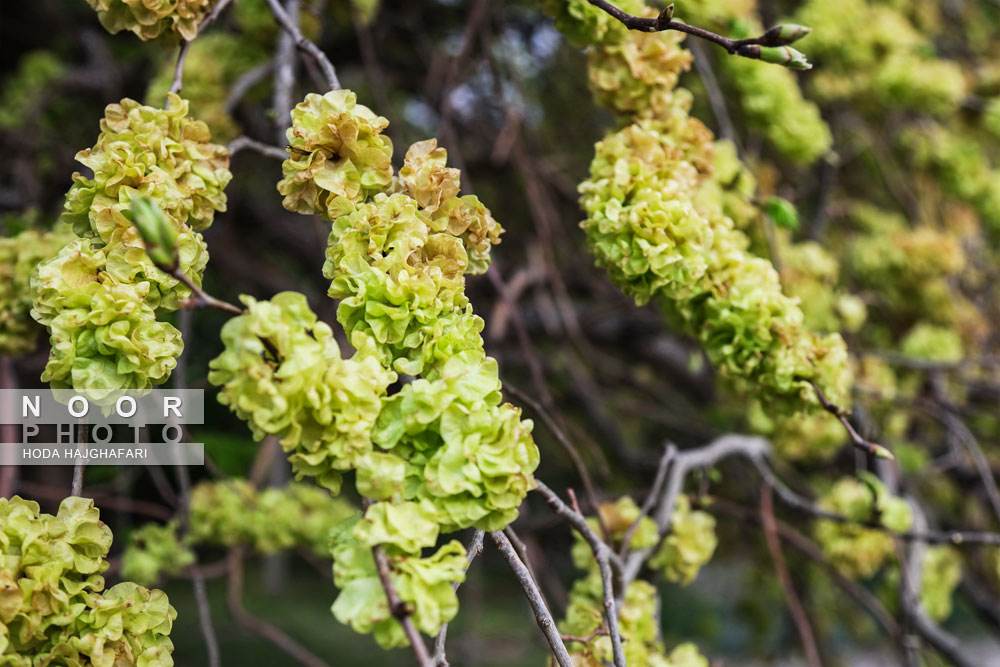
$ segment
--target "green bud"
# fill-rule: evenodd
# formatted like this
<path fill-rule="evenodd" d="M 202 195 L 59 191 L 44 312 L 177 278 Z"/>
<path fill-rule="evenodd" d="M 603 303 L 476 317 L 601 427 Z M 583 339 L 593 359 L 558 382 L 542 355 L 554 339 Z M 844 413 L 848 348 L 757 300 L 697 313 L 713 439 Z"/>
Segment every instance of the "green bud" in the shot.
<path fill-rule="evenodd" d="M 671 21 L 674 14 L 675 7 L 674 3 L 669 3 L 660 13 L 657 18 L 657 25 L 658 29 L 663 30 Z"/>
<path fill-rule="evenodd" d="M 776 47 L 759 47 L 759 59 L 765 62 L 782 65 L 791 69 L 804 70 L 811 69 L 812 65 L 808 61 L 803 53 L 789 46 L 780 46 Z"/>
<path fill-rule="evenodd" d="M 795 24 L 787 24 L 773 27 L 768 30 L 763 36 L 762 44 L 772 47 L 785 46 L 789 45 L 809 35 L 812 31 L 811 27 Z"/>
<path fill-rule="evenodd" d="M 794 231 L 799 228 L 799 217 L 795 206 L 789 201 L 783 198 L 774 196 L 769 199 L 764 206 L 764 210 L 774 223 L 780 227 Z"/>
<path fill-rule="evenodd" d="M 178 261 L 176 245 L 178 234 L 176 227 L 150 199 L 143 197 L 138 197 L 131 202 L 131 209 L 133 221 L 141 236 L 146 247 L 146 251 L 151 260 L 162 270 L 169 272 L 176 268 Z"/>

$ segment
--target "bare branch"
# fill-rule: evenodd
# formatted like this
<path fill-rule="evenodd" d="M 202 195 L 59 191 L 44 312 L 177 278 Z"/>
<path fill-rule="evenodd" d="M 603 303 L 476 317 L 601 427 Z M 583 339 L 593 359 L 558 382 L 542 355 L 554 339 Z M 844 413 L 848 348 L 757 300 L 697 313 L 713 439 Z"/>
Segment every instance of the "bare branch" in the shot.
<path fill-rule="evenodd" d="M 371 548 L 382 587 L 386 593 L 390 612 L 400 623 L 413 651 L 418 663 L 422 667 L 432 667 L 432 662 L 427 647 L 412 620 L 412 609 L 400 598 L 391 581 L 390 567 L 387 556 L 379 544 Z"/>
<path fill-rule="evenodd" d="M 187 56 L 193 40 L 181 40 L 180 45 L 171 85 L 169 89 L 169 93 L 180 94 L 183 84 L 183 71 Z M 213 9 L 211 13 L 201 22 L 197 28 L 196 37 L 209 25 L 215 22 L 221 13 L 233 0 L 221 0 Z"/>
<path fill-rule="evenodd" d="M 588 500 L 596 511 L 599 504 L 597 492 L 586 466 L 578 450 L 550 413 L 537 401 L 527 394 L 506 381 L 503 387 L 518 400 L 526 404 L 539 416 L 570 458 L 573 465 L 582 482 Z M 607 537 L 607 530 L 598 512 L 597 516 L 603 534 Z"/>
<path fill-rule="evenodd" d="M 269 6 L 277 21 L 292 37 L 297 47 L 311 56 L 320 68 L 331 90 L 341 89 L 340 83 L 333 65 L 327 57 L 313 42 L 306 38 L 281 6 L 278 0 L 267 0 Z"/>
<path fill-rule="evenodd" d="M 620 558 L 625 558 L 632 538 L 643 520 L 652 509 L 660 495 L 669 468 L 677 454 L 677 447 L 670 442 L 666 447 L 664 454 L 661 458 L 653 484 L 640 510 L 639 515 L 623 536 L 619 552 Z"/>
<path fill-rule="evenodd" d="M 233 140 L 227 147 L 231 156 L 243 150 L 248 149 L 269 157 L 280 160 L 285 160 L 288 156 L 287 151 L 280 147 L 267 144 L 250 138 L 246 136 L 240 136 Z"/>
<path fill-rule="evenodd" d="M 183 70 L 192 41 L 181 41 L 172 81 L 169 92 L 175 94 L 179 94 L 182 89 L 183 81 Z"/>
<path fill-rule="evenodd" d="M 829 401 L 815 382 L 809 381 L 823 409 L 837 418 L 845 428 L 854 446 L 872 456 L 891 460 L 895 457 L 885 447 L 869 441 L 860 435 L 847 418 L 845 409 Z"/>
<path fill-rule="evenodd" d="M 763 486 L 761 490 L 760 509 L 766 544 L 783 590 L 785 599 L 801 640 L 808 663 L 811 667 L 822 667 L 815 637 L 807 614 L 797 594 L 782 551 L 773 510 L 773 497 L 771 487 Z"/>
<path fill-rule="evenodd" d="M 606 542 L 602 541 L 591 528 L 582 514 L 564 503 L 557 494 L 541 481 L 537 481 L 537 489 L 543 496 L 556 514 L 566 519 L 581 535 L 591 548 L 600 570 L 603 590 L 604 617 L 611 640 L 615 667 L 625 667 L 625 661 L 618 624 L 618 617 L 613 578 L 612 567 L 620 573 L 622 568 L 621 559 Z M 619 593 L 624 597 L 624 585 Z"/>
<path fill-rule="evenodd" d="M 656 17 L 641 17 L 628 14 L 605 0 L 587 0 L 592 4 L 618 20 L 628 29 L 643 32 L 659 32 L 671 30 L 683 32 L 715 44 L 723 48 L 731 55 L 737 55 L 753 59 L 760 59 L 760 46 L 779 46 L 781 43 L 779 39 L 780 32 L 774 27 L 758 37 L 739 39 L 731 39 L 705 29 L 690 25 L 678 20 L 673 20 L 674 5 L 670 4 Z"/>
<path fill-rule="evenodd" d="M 243 605 L 242 594 L 244 579 L 242 548 L 235 548 L 230 550 L 227 561 L 229 573 L 227 591 L 227 599 L 230 612 L 237 621 L 252 632 L 263 637 L 277 646 L 306 667 L 329 667 L 329 665 L 309 651 L 281 629 L 247 611 Z"/>
<path fill-rule="evenodd" d="M 183 304 L 182 307 L 187 308 L 212 307 L 227 312 L 238 315 L 242 314 L 244 310 L 237 306 L 210 296 L 194 283 L 178 266 L 168 273 L 181 282 L 191 290 L 193 294 L 192 298 Z"/>
<path fill-rule="evenodd" d="M 518 557 L 508 538 L 501 532 L 491 532 L 490 536 L 496 544 L 501 554 L 507 561 L 523 589 L 534 614 L 536 621 L 551 649 L 554 657 L 559 667 L 573 667 L 574 664 L 558 631 L 556 624 L 541 593 L 526 567 Z"/>
<path fill-rule="evenodd" d="M 448 667 L 449 664 L 446 657 L 446 644 L 448 625 L 446 622 L 441 628 L 434 642 L 434 654 L 432 660 L 433 667 Z M 485 532 L 479 529 L 475 529 L 473 536 L 466 548 L 467 556 L 467 563 L 466 572 L 472 564 L 472 562 L 483 552 Z M 457 591 L 461 583 L 456 581 L 453 585 L 453 590 Z"/>

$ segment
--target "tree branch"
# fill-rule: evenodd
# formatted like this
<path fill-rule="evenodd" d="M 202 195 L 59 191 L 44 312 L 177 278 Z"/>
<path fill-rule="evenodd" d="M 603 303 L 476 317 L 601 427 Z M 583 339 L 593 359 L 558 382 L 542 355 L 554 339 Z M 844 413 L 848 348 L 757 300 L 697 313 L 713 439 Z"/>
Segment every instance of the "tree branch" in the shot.
<path fill-rule="evenodd" d="M 291 35 L 297 47 L 311 56 L 320 68 L 331 90 L 341 89 L 340 83 L 333 65 L 326 55 L 311 41 L 305 37 L 281 6 L 278 0 L 266 0 L 276 19 L 283 29 Z"/>
<path fill-rule="evenodd" d="M 448 667 L 449 664 L 446 657 L 446 644 L 448 625 L 446 622 L 442 627 L 434 641 L 434 654 L 432 660 L 433 667 Z M 466 573 L 475 559 L 483 552 L 485 532 L 480 529 L 475 529 L 473 536 L 466 548 L 467 554 L 467 562 Z M 453 590 L 457 591 L 461 583 L 456 581 L 453 585 Z"/>
<path fill-rule="evenodd" d="M 432 667 L 432 662 L 427 647 L 414 624 L 411 616 L 412 610 L 399 596 L 392 583 L 388 558 L 380 545 L 375 545 L 372 549 L 378 575 L 382 586 L 386 594 L 390 612 L 400 623 L 413 651 L 418 663 L 422 667 Z"/>
<path fill-rule="evenodd" d="M 556 624 L 540 591 L 531 576 L 527 568 L 519 558 L 509 540 L 503 533 L 499 532 L 490 532 L 490 536 L 496 544 L 501 554 L 507 561 L 523 589 L 535 616 L 536 621 L 550 647 L 557 664 L 561 667 L 575 667 L 558 630 Z"/>
<path fill-rule="evenodd" d="M 780 27 L 772 28 L 758 37 L 738 39 L 731 39 L 705 29 L 690 25 L 678 20 L 673 20 L 674 3 L 672 3 L 662 10 L 657 17 L 640 17 L 626 13 L 606 0 L 587 0 L 593 5 L 619 21 L 628 29 L 643 32 L 659 32 L 671 30 L 683 32 L 715 44 L 723 48 L 730 54 L 760 60 L 760 47 L 780 46 L 788 43 L 780 41 Z"/>

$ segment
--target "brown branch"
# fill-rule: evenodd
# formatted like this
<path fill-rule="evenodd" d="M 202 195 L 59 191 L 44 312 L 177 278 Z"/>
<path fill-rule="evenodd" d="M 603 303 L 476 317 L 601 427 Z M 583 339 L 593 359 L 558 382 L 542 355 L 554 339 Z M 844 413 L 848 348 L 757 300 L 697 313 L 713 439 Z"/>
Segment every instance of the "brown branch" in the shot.
<path fill-rule="evenodd" d="M 248 149 L 269 157 L 280 160 L 285 160 L 288 156 L 287 151 L 280 147 L 267 144 L 250 138 L 246 136 L 240 136 L 228 144 L 227 148 L 231 156 L 243 150 Z"/>
<path fill-rule="evenodd" d="M 844 593 L 867 611 L 891 637 L 897 637 L 900 631 L 898 624 L 884 608 L 879 600 L 863 587 L 841 574 L 825 556 L 820 548 L 808 538 L 787 524 L 776 520 L 776 529 L 781 538 L 826 571 Z M 760 522 L 761 518 L 758 513 L 721 498 L 712 498 L 710 508 L 715 512 L 744 521 Z"/>
<path fill-rule="evenodd" d="M 810 380 L 811 385 L 823 409 L 837 418 L 845 428 L 854 446 L 872 456 L 890 460 L 894 460 L 892 453 L 884 447 L 869 441 L 860 435 L 848 419 L 845 409 L 829 401 L 816 383 Z"/>
<path fill-rule="evenodd" d="M 782 551 L 773 510 L 773 497 L 771 488 L 765 485 L 761 488 L 760 499 L 760 511 L 766 544 L 783 590 L 785 599 L 802 643 L 808 663 L 811 667 L 822 667 L 815 637 L 809 619 L 797 594 Z"/>
<path fill-rule="evenodd" d="M 322 71 L 330 90 L 340 89 L 340 83 L 333 65 L 329 59 L 313 42 L 306 38 L 281 6 L 278 0 L 266 0 L 279 25 L 290 34 L 298 48 L 311 56 Z"/>
<path fill-rule="evenodd" d="M 205 292 L 199 287 L 178 267 L 175 267 L 167 273 L 181 282 L 191 290 L 193 294 L 192 298 L 185 302 L 181 307 L 188 308 L 213 307 L 234 314 L 239 315 L 243 313 L 243 309 L 224 301 L 215 298 Z"/>
<path fill-rule="evenodd" d="M 181 92 L 183 84 L 183 71 L 187 56 L 193 40 L 181 40 L 173 77 L 169 92 L 177 95 Z M 196 33 L 196 38 L 209 25 L 215 22 L 221 13 L 233 0 L 221 0 L 214 8 L 212 12 L 199 24 Z"/>
<path fill-rule="evenodd" d="M 703 447 L 684 451 L 677 454 L 666 483 L 659 499 L 659 505 L 654 519 L 660 536 L 660 542 L 666 538 L 670 531 L 672 516 L 676 501 L 688 473 L 693 470 L 710 466 L 725 458 L 732 456 L 744 456 L 752 460 L 761 457 L 769 451 L 770 445 L 764 438 L 729 434 L 720 437 Z M 625 587 L 636 578 L 644 564 L 659 546 L 659 542 L 654 546 L 631 552 L 625 560 L 623 570 L 623 578 Z"/>
<path fill-rule="evenodd" d="M 895 536 L 907 541 L 926 543 L 945 543 L 954 545 L 973 544 L 1000 545 L 1000 533 L 980 531 L 955 531 L 926 529 L 922 530 L 911 530 L 898 533 L 876 521 L 858 521 L 843 515 L 827 511 L 817 507 L 809 500 L 796 493 L 780 480 L 761 458 L 751 458 L 764 482 L 776 492 L 781 500 L 789 506 L 818 518 L 842 523 L 859 525 Z"/>
<path fill-rule="evenodd" d="M 392 583 L 388 558 L 380 545 L 375 545 L 372 550 L 378 576 L 387 598 L 390 613 L 400 623 L 413 651 L 418 663 L 422 667 L 432 667 L 433 664 L 426 645 L 420 635 L 411 617 L 412 609 L 401 599 Z"/>
<path fill-rule="evenodd" d="M 628 29 L 643 32 L 659 32 L 673 30 L 689 34 L 720 46 L 730 54 L 755 59 L 760 59 L 759 46 L 780 46 L 780 28 L 772 28 L 758 37 L 738 39 L 728 38 L 708 30 L 673 19 L 674 4 L 667 5 L 657 17 L 641 17 L 628 14 L 605 0 L 587 0 L 593 5 L 615 18 Z"/>
<path fill-rule="evenodd" d="M 263 637 L 274 644 L 306 667 L 329 667 L 329 665 L 309 651 L 281 629 L 247 611 L 243 605 L 242 594 L 244 581 L 243 558 L 243 549 L 239 547 L 230 550 L 227 561 L 229 573 L 227 589 L 227 601 L 230 612 L 237 622 L 252 632 Z"/>
<path fill-rule="evenodd" d="M 571 507 L 561 500 L 558 495 L 542 482 L 537 480 L 537 492 L 542 494 L 546 501 L 557 515 L 567 520 L 581 535 L 590 547 L 597 563 L 601 574 L 603 593 L 604 616 L 612 643 L 613 659 L 616 667 L 625 667 L 625 661 L 618 624 L 618 617 L 613 578 L 613 569 L 621 575 L 622 561 L 609 544 L 600 539 L 591 528 L 580 511 Z M 624 596 L 624 584 L 619 593 Z"/>
<path fill-rule="evenodd" d="M 186 60 L 192 41 L 181 40 L 180 46 L 171 85 L 169 89 L 169 93 L 178 94 L 181 92 L 183 84 L 183 71 Z"/>
<path fill-rule="evenodd" d="M 510 566 L 523 589 L 534 614 L 537 623 L 550 647 L 557 664 L 561 667 L 574 667 L 574 664 L 558 631 L 556 624 L 540 591 L 527 568 L 518 557 L 516 552 L 507 537 L 501 532 L 491 532 L 490 536 L 497 546 L 501 554 Z"/>
<path fill-rule="evenodd" d="M 527 394 L 506 381 L 503 388 L 520 401 L 527 404 L 541 419 L 568 455 L 583 485 L 588 500 L 595 510 L 603 535 L 607 538 L 608 532 L 598 511 L 599 503 L 597 492 L 587 468 L 582 459 L 579 452 L 552 415 L 537 401 Z"/>
<path fill-rule="evenodd" d="M 432 658 L 432 663 L 433 667 L 448 667 L 449 664 L 446 657 L 446 643 L 448 627 L 448 623 L 444 623 L 434 641 L 434 654 Z M 467 556 L 467 560 L 466 573 L 475 559 L 483 552 L 485 533 L 482 529 L 475 529 L 473 536 L 466 548 Z M 453 585 L 453 590 L 457 591 L 461 583 L 456 581 Z"/>

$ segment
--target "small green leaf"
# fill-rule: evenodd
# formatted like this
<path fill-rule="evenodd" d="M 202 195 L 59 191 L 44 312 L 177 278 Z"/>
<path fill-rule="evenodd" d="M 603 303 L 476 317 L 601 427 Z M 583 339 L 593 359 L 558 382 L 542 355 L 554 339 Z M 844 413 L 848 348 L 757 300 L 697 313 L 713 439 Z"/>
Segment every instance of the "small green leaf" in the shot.
<path fill-rule="evenodd" d="M 799 219 L 796 207 L 788 200 L 780 197 L 774 196 L 767 201 L 764 206 L 764 210 L 774 223 L 780 227 L 794 231 L 799 228 Z"/>

